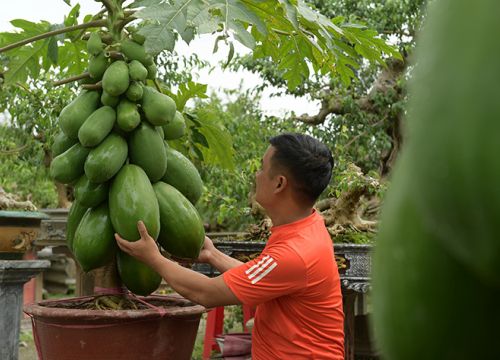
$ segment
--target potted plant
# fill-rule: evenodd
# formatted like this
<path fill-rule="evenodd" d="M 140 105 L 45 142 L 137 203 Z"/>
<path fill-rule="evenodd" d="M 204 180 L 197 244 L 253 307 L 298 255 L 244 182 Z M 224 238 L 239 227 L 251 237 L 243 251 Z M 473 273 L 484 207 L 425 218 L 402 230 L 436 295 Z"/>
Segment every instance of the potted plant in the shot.
<path fill-rule="evenodd" d="M 15 196 L 7 193 L 0 187 L 0 259 L 7 260 L 20 260 L 26 252 L 30 250 L 35 239 L 40 229 L 41 220 L 47 218 L 45 214 L 37 211 L 35 206 L 29 201 L 22 201 L 16 200 Z"/>

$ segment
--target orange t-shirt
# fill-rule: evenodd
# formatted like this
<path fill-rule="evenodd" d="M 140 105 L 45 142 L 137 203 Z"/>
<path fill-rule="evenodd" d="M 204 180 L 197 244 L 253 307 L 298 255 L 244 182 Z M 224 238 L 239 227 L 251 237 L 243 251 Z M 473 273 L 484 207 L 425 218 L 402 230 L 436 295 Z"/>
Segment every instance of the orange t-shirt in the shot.
<path fill-rule="evenodd" d="M 226 271 L 223 275 L 226 284 L 243 304 L 257 307 L 252 337 L 252 360 L 285 359 L 325 359 L 344 360 L 344 343 L 342 299 L 338 269 L 334 257 L 332 242 L 321 216 L 315 210 L 311 215 L 296 222 L 271 228 L 271 235 L 265 248 L 259 257 L 240 266 Z"/>

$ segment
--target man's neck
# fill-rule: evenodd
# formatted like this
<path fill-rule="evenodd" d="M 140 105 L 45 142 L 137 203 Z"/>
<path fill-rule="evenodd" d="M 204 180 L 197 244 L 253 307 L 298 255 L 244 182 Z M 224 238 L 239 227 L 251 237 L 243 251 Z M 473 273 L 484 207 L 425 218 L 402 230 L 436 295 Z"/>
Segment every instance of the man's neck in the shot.
<path fill-rule="evenodd" d="M 298 208 L 293 210 L 287 209 L 287 211 L 275 211 L 272 213 L 268 213 L 269 216 L 274 226 L 278 226 L 287 224 L 295 222 L 310 216 L 313 210 L 312 207 L 308 208 Z"/>

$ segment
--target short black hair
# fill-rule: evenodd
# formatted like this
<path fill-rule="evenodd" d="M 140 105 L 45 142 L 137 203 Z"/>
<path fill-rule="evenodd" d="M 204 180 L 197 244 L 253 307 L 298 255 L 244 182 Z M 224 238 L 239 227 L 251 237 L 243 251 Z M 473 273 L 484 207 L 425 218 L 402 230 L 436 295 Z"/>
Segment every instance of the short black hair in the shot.
<path fill-rule="evenodd" d="M 295 133 L 283 133 L 270 139 L 269 142 L 275 149 L 271 162 L 275 166 L 284 168 L 292 178 L 293 185 L 298 193 L 303 195 L 306 200 L 314 203 L 328 185 L 331 179 L 334 162 L 331 151 L 325 144 L 314 138 L 308 135 Z"/>

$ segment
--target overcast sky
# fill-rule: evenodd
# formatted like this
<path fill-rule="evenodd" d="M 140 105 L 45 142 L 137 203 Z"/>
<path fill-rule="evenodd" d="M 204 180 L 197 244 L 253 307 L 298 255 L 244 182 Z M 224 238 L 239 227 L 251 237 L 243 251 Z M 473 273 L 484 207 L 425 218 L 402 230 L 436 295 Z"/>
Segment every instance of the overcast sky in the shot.
<path fill-rule="evenodd" d="M 70 8 L 63 0 L 16 0 L 12 1 L 5 1 L 0 12 L 0 31 L 13 31 L 13 26 L 8 22 L 14 19 L 21 18 L 36 22 L 42 20 L 46 20 L 52 23 L 61 23 Z M 259 77 L 247 71 L 234 72 L 224 71 L 219 68 L 209 74 L 207 70 L 200 73 L 196 81 L 209 85 L 209 90 L 220 92 L 221 89 L 236 89 L 242 81 L 244 88 L 251 88 L 260 83 Z M 313 102 L 307 99 L 288 96 L 277 98 L 269 98 L 268 91 L 263 94 L 261 102 L 261 107 L 266 114 L 279 116 L 288 111 L 293 110 L 299 115 L 303 113 L 315 113 L 319 107 L 319 102 Z M 179 41 L 176 49 L 179 53 L 188 55 L 195 52 L 201 59 L 209 61 L 214 64 L 227 57 L 228 50 L 220 42 L 218 54 L 212 54 L 214 41 L 212 37 L 206 36 L 200 39 L 195 39 L 188 47 L 183 41 Z M 81 17 L 98 12 L 101 4 L 93 0 L 81 0 Z M 235 41 L 236 52 L 248 52 L 246 48 Z M 71 0 L 71 4 L 75 5 L 77 1 Z"/>

